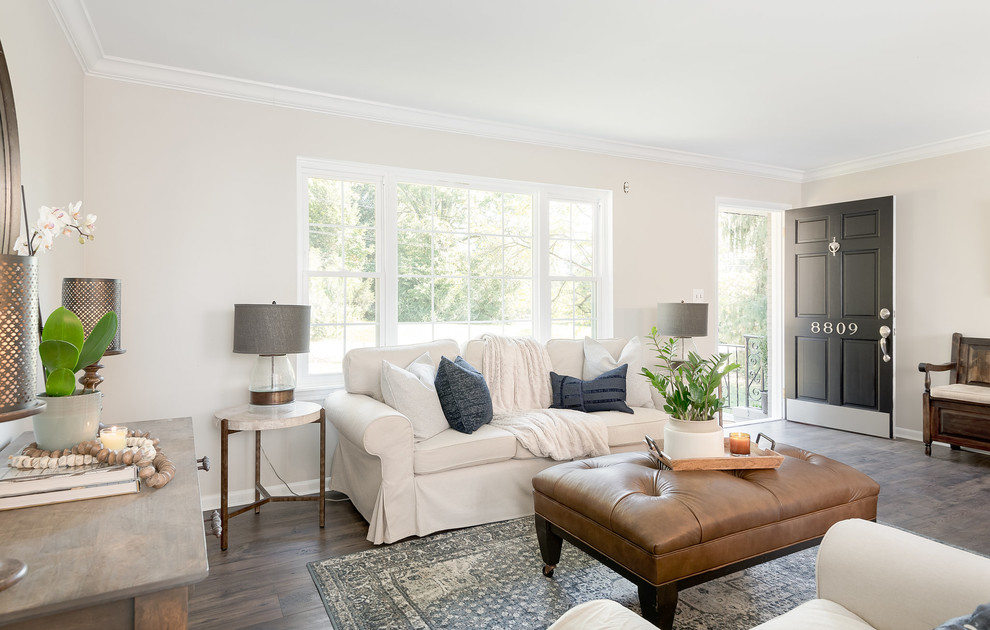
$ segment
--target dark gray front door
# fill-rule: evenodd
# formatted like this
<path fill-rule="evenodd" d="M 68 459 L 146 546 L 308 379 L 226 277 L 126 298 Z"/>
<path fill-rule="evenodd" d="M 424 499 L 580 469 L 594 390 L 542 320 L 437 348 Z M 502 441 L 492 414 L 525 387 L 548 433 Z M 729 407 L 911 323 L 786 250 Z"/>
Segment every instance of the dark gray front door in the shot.
<path fill-rule="evenodd" d="M 883 197 L 790 210 L 785 213 L 785 383 L 786 417 L 790 420 L 892 438 L 893 381 L 893 225 L 894 197 Z"/>

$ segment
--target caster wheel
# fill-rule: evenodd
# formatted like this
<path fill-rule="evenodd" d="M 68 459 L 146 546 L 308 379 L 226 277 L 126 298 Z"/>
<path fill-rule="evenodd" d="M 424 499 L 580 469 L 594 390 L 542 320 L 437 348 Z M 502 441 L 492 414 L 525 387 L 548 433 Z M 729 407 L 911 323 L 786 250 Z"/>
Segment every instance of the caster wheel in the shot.
<path fill-rule="evenodd" d="M 542 572 L 544 576 L 548 578 L 553 577 L 555 569 L 555 565 L 553 566 L 548 565 L 544 565 Z"/>

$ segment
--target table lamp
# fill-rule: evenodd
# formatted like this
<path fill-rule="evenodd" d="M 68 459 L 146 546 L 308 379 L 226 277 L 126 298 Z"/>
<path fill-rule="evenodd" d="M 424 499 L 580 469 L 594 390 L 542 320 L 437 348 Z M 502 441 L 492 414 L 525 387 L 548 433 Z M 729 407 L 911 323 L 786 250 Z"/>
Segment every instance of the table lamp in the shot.
<path fill-rule="evenodd" d="M 121 347 L 121 281 L 117 279 L 87 278 L 64 278 L 62 285 L 62 306 L 77 315 L 82 322 L 85 334 L 88 338 L 94 327 L 105 314 L 111 311 L 117 313 L 118 325 L 115 337 L 103 356 L 111 356 L 126 353 Z M 105 379 L 97 372 L 105 366 L 98 361 L 84 368 L 84 372 L 79 381 L 86 393 L 94 392 Z"/>
<path fill-rule="evenodd" d="M 686 303 L 682 301 L 678 303 L 658 303 L 657 331 L 661 335 L 680 339 L 680 359 L 684 360 L 684 339 L 689 338 L 707 336 L 708 314 L 708 303 Z"/>
<path fill-rule="evenodd" d="M 234 304 L 234 329 L 233 352 L 259 355 L 251 374 L 249 386 L 251 405 L 278 405 L 294 401 L 295 374 L 286 354 L 309 353 L 310 337 L 310 305 L 277 305 L 274 301 L 270 304 Z"/>

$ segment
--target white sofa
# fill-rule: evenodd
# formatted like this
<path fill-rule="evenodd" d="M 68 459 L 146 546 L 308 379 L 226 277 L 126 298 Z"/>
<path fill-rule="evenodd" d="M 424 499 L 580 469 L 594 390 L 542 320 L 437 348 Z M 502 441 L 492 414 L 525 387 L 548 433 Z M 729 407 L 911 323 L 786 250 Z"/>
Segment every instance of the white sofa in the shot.
<path fill-rule="evenodd" d="M 758 626 L 752 630 L 931 630 L 952 619 L 969 615 L 980 605 L 990 601 L 990 559 L 891 527 L 857 519 L 851 519 L 832 525 L 819 547 L 816 570 L 817 598 Z M 644 630 L 654 627 L 634 613 L 612 601 L 596 600 L 572 608 L 549 628 L 553 630 Z"/>
<path fill-rule="evenodd" d="M 438 531 L 515 518 L 533 513 L 532 476 L 557 461 L 540 458 L 518 445 L 516 438 L 505 430 L 488 424 L 469 435 L 448 428 L 431 438 L 416 442 L 409 419 L 384 403 L 380 384 L 382 359 L 403 367 L 427 351 L 437 366 L 442 356 L 454 359 L 458 354 L 481 371 L 485 344 L 480 341 L 469 342 L 462 352 L 453 340 L 441 340 L 425 344 L 352 350 L 344 358 L 345 391 L 333 392 L 325 401 L 326 416 L 338 433 L 338 444 L 332 460 L 330 488 L 345 493 L 370 525 L 368 539 L 377 544 L 390 543 L 413 535 L 422 536 Z M 611 411 L 594 413 L 606 421 L 610 452 L 644 450 L 643 435 L 662 436 L 667 414 L 654 408 L 636 407 L 633 414 Z M 546 345 L 555 373 L 581 378 L 584 364 L 584 348 L 582 340 L 552 340 Z M 599 341 L 617 359 L 627 342 L 623 339 Z"/>

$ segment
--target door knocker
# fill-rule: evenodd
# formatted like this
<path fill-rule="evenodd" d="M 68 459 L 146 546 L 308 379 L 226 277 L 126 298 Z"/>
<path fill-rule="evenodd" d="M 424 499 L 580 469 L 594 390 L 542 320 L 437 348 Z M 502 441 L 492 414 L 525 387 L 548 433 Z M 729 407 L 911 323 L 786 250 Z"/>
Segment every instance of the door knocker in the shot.
<path fill-rule="evenodd" d="M 828 248 L 832 255 L 835 256 L 837 251 L 840 249 L 840 244 L 836 241 L 836 237 L 833 236 L 832 241 L 828 244 Z"/>

